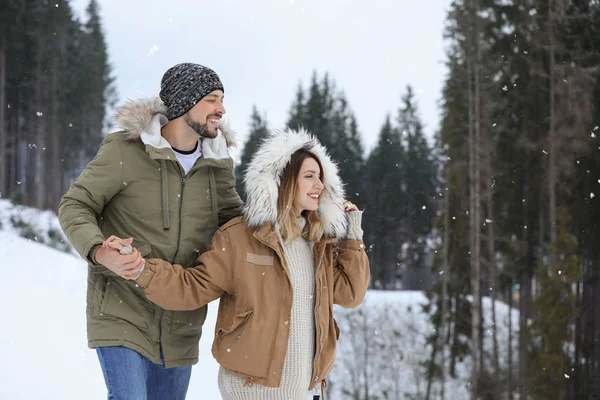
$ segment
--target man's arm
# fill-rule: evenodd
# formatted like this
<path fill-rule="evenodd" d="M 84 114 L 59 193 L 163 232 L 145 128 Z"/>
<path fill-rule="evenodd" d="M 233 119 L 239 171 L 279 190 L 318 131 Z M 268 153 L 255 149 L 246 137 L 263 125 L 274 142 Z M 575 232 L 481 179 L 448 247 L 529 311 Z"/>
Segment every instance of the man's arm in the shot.
<path fill-rule="evenodd" d="M 86 260 L 97 268 L 98 272 L 112 274 L 107 268 L 97 263 L 93 256 L 106 238 L 98 226 L 97 218 L 102 212 L 106 204 L 118 193 L 122 190 L 124 184 L 122 151 L 118 142 L 112 135 L 108 135 L 99 150 L 96 156 L 86 167 L 78 178 L 71 186 L 67 192 L 61 199 L 58 210 L 59 222 L 66 236 L 78 253 Z"/>
<path fill-rule="evenodd" d="M 230 167 L 225 170 L 220 170 L 215 173 L 218 198 L 218 225 L 221 226 L 230 220 L 241 215 L 243 207 L 243 203 L 239 195 L 236 190 L 236 179 L 234 173 L 233 160 L 229 158 Z"/>

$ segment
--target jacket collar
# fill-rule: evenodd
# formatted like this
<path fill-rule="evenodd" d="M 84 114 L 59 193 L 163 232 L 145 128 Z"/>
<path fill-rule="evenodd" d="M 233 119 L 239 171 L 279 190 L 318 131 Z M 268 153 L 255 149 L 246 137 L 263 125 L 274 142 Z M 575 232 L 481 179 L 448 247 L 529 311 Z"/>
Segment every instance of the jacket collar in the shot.
<path fill-rule="evenodd" d="M 140 140 L 146 145 L 146 150 L 152 158 L 161 159 L 174 159 L 174 154 L 171 146 L 161 133 L 161 128 L 168 123 L 166 108 L 159 97 L 143 99 L 127 102 L 116 111 L 115 122 L 123 129 L 122 133 L 131 141 Z M 217 160 L 230 158 L 229 148 L 237 145 L 235 134 L 226 122 L 220 122 L 218 134 L 214 139 L 202 139 L 202 146 L 203 158 Z"/>

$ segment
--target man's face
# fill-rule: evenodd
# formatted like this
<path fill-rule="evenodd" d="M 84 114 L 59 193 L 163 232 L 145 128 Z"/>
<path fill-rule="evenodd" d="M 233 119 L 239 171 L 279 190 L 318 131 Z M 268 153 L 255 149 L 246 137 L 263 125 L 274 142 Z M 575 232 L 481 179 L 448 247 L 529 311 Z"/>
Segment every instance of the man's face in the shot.
<path fill-rule="evenodd" d="M 220 119 L 226 112 L 224 105 L 223 106 L 224 94 L 222 90 L 215 90 L 204 97 L 193 107 L 185 114 L 185 122 L 200 136 L 206 138 L 216 138 L 218 131 L 217 127 Z"/>

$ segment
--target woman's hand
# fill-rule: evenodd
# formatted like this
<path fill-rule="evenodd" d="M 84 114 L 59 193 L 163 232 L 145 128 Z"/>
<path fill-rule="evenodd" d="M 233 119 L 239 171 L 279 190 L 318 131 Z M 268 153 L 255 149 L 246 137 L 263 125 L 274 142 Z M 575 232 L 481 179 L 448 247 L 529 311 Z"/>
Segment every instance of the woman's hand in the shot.
<path fill-rule="evenodd" d="M 346 212 L 359 211 L 357 206 L 349 201 L 345 201 L 343 205 Z"/>
<path fill-rule="evenodd" d="M 114 235 L 113 235 L 108 238 L 102 243 L 102 247 L 106 249 L 114 249 L 120 251 L 127 247 L 127 246 L 131 246 L 134 238 L 122 239 Z M 132 253 L 130 248 L 128 253 L 126 249 L 124 254 L 128 254 Z"/>
<path fill-rule="evenodd" d="M 101 253 L 102 249 L 118 251 L 121 256 L 136 254 L 136 260 L 132 267 L 125 271 L 120 271 L 116 273 L 127 280 L 137 280 L 141 275 L 144 270 L 145 264 L 145 259 L 141 256 L 137 250 L 132 248 L 133 238 L 122 239 L 114 235 L 112 235 L 102 243 L 102 248 L 97 251 Z"/>

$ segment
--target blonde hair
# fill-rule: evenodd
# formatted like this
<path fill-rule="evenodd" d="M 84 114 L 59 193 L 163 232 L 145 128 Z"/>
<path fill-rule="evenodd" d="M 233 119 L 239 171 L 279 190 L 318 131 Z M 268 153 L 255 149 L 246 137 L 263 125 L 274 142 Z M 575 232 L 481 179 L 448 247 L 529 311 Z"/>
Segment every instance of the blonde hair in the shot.
<path fill-rule="evenodd" d="M 295 152 L 292 156 L 282 175 L 279 191 L 277 205 L 278 216 L 277 221 L 282 239 L 287 243 L 301 236 L 312 242 L 316 242 L 322 239 L 325 231 L 317 210 L 313 211 L 306 210 L 302 211 L 302 215 L 307 221 L 305 228 L 302 232 L 297 224 L 296 217 L 298 210 L 295 210 L 294 201 L 296 195 L 298 178 L 303 162 L 308 158 L 313 158 L 317 163 L 319 167 L 321 176 L 321 183 L 325 184 L 323 176 L 323 167 L 318 157 L 307 149 L 303 148 Z"/>

